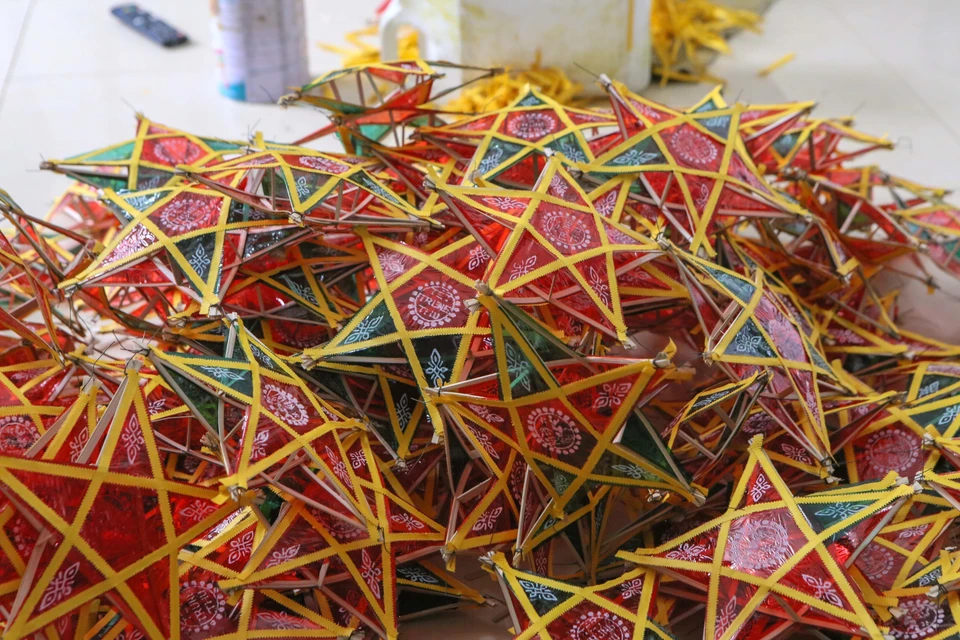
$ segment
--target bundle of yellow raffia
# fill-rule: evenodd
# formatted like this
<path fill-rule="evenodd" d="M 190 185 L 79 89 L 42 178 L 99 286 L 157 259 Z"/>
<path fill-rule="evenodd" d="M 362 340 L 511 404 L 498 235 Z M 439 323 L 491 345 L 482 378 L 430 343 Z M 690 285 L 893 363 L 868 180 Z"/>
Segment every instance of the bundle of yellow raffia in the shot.
<path fill-rule="evenodd" d="M 654 56 L 653 74 L 659 75 L 663 84 L 670 80 L 722 83 L 723 81 L 709 74 L 706 68 L 711 58 L 710 52 L 730 53 L 725 37 L 732 31 L 739 29 L 759 30 L 760 16 L 752 11 L 728 9 L 707 0 L 652 0 L 651 23 L 651 40 Z"/>

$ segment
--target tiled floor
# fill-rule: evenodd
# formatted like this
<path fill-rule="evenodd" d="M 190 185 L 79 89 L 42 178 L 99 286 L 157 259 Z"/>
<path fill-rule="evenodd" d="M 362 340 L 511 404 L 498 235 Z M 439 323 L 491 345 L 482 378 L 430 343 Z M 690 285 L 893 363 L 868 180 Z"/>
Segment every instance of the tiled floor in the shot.
<path fill-rule="evenodd" d="M 159 121 L 217 137 L 245 138 L 250 130 L 260 129 L 270 140 L 289 141 L 323 124 L 318 116 L 307 111 L 233 102 L 218 95 L 206 1 L 198 0 L 142 0 L 141 4 L 190 34 L 194 44 L 177 50 L 164 50 L 119 25 L 108 11 L 119 0 L 0 0 L 0 187 L 7 189 L 29 211 L 41 214 L 67 183 L 62 177 L 35 169 L 42 156 L 65 157 L 132 136 L 135 109 Z M 871 133 L 888 135 L 899 143 L 899 150 L 874 159 L 888 170 L 929 184 L 960 187 L 960 87 L 954 79 L 960 74 L 960 43 L 955 34 L 960 18 L 960 3 L 955 0 L 778 0 L 767 14 L 763 35 L 743 34 L 732 40 L 733 53 L 716 61 L 714 73 L 728 80 L 728 97 L 746 102 L 816 99 L 820 115 L 857 115 L 859 128 Z M 310 42 L 338 42 L 343 32 L 361 27 L 379 0 L 307 0 Z M 489 639 L 503 637 L 502 625 L 486 621 L 490 612 L 479 612 L 468 623 L 456 615 L 417 622 L 418 637 L 458 636 Z M 912 289 L 906 306 L 915 305 L 911 321 L 916 329 L 935 327 L 941 336 L 960 342 L 960 328 L 930 317 L 958 317 L 960 304 L 938 304 L 938 314 L 925 314 L 923 292 Z M 673 84 L 667 88 L 651 87 L 646 94 L 676 106 L 694 102 L 709 87 Z M 317 73 L 337 65 L 337 57 L 311 46 L 311 66 Z M 796 60 L 764 79 L 755 72 L 788 52 L 796 52 Z"/>

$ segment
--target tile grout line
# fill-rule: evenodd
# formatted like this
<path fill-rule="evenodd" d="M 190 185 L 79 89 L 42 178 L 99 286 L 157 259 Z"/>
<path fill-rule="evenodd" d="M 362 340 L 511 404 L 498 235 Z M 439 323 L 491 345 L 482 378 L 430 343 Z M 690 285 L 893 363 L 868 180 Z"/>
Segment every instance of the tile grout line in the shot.
<path fill-rule="evenodd" d="M 0 86 L 0 108 L 1 110 L 16 67 L 23 44 L 25 39 L 25 35 L 30 23 L 33 11 L 37 0 L 30 0 L 23 18 L 21 25 L 7 71 Z"/>

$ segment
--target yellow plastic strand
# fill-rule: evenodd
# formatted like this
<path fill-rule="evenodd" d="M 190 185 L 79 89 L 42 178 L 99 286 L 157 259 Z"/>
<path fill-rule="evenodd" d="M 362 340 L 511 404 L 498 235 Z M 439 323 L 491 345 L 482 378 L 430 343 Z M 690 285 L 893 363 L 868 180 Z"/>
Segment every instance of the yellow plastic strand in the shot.
<path fill-rule="evenodd" d="M 654 54 L 654 73 L 660 76 L 663 85 L 669 80 L 717 82 L 717 78 L 707 73 L 706 67 L 710 57 L 704 55 L 705 51 L 729 53 L 725 38 L 729 31 L 743 28 L 759 32 L 760 15 L 750 11 L 728 9 L 707 0 L 653 0 L 651 15 L 651 41 Z"/>
<path fill-rule="evenodd" d="M 378 46 L 366 40 L 366 38 L 377 38 L 379 32 L 376 23 L 367 27 L 345 34 L 344 39 L 350 46 L 333 45 L 328 43 L 318 43 L 319 48 L 341 55 L 341 63 L 344 68 L 363 65 L 381 61 L 381 53 Z M 402 29 L 398 38 L 398 60 L 416 59 L 420 57 L 417 32 L 412 29 Z"/>
<path fill-rule="evenodd" d="M 772 63 L 766 67 L 758 71 L 757 75 L 764 78 L 774 71 L 794 60 L 796 56 L 795 52 L 790 52 Z"/>
<path fill-rule="evenodd" d="M 574 105 L 583 88 L 581 84 L 572 81 L 562 70 L 555 68 L 541 68 L 535 64 L 534 68 L 526 71 L 513 71 L 508 69 L 502 74 L 466 87 L 459 96 L 444 105 L 444 109 L 455 112 L 477 113 L 502 109 L 513 103 L 529 84 L 543 94 L 559 102 Z"/>

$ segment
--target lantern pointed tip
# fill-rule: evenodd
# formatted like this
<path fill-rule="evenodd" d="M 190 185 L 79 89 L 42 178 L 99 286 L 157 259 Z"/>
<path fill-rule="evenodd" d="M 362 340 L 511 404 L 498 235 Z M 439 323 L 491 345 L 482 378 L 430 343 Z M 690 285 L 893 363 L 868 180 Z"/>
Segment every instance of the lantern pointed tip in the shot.
<path fill-rule="evenodd" d="M 669 368 L 673 364 L 671 356 L 667 353 L 661 352 L 652 360 L 654 367 L 661 369 Z M 628 348 L 633 348 L 637 346 L 633 341 L 629 341 L 633 344 Z"/>
<path fill-rule="evenodd" d="M 494 292 L 489 285 L 485 281 L 481 280 L 477 280 L 475 283 L 475 287 L 477 291 L 483 295 L 488 296 L 492 296 Z"/>

